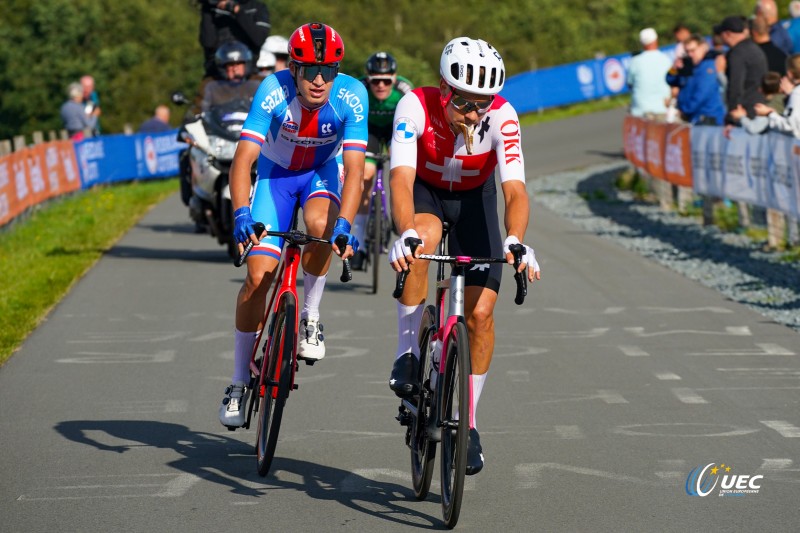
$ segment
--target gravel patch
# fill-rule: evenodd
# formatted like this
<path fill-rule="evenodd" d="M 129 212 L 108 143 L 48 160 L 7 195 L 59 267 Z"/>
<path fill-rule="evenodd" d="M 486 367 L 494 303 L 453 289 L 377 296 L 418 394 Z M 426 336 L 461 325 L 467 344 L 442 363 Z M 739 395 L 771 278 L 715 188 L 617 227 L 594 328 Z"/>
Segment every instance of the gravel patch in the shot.
<path fill-rule="evenodd" d="M 615 190 L 614 181 L 621 171 L 630 167 L 627 163 L 614 163 L 561 173 L 529 181 L 528 189 L 536 202 L 592 233 L 613 240 L 622 246 L 720 292 L 730 299 L 745 305 L 774 321 L 800 332 L 800 264 L 780 262 L 780 254 L 762 251 L 763 243 L 754 242 L 742 235 L 723 232 L 712 226 L 704 227 L 697 219 L 663 211 L 656 205 L 636 201 L 628 192 Z"/>

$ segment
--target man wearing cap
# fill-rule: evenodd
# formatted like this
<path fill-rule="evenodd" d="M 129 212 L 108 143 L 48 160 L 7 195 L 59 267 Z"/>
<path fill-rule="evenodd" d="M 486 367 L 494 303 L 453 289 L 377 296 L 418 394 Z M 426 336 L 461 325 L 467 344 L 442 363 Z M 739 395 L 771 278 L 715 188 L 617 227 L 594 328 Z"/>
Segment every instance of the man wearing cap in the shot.
<path fill-rule="evenodd" d="M 759 90 L 763 77 L 769 71 L 765 53 L 747 36 L 745 19 L 740 16 L 728 16 L 715 29 L 715 33 L 719 33 L 724 43 L 728 46 L 726 75 L 728 82 L 726 92 L 726 104 L 729 111 L 740 105 L 744 108 L 749 118 L 755 118 L 754 107 L 756 103 L 765 101 L 763 95 Z M 735 123 L 728 114 L 727 122 Z"/>
<path fill-rule="evenodd" d="M 670 68 L 672 63 L 668 56 L 658 49 L 658 37 L 656 31 L 652 28 L 645 28 L 639 33 L 639 38 L 643 51 L 631 59 L 627 75 L 627 83 L 631 90 L 631 114 L 635 116 L 643 116 L 647 118 L 663 119 L 666 112 L 666 104 L 671 94 L 670 88 L 666 82 L 666 75 Z"/>

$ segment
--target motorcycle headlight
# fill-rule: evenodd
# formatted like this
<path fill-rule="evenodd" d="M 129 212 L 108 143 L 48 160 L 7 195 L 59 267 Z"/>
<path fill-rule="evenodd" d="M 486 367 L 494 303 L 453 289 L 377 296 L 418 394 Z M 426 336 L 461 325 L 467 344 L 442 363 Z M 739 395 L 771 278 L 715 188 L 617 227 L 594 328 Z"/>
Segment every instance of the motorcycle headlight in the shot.
<path fill-rule="evenodd" d="M 209 136 L 209 143 L 212 153 L 216 159 L 221 160 L 230 161 L 233 159 L 236 149 L 237 143 L 217 136 Z"/>

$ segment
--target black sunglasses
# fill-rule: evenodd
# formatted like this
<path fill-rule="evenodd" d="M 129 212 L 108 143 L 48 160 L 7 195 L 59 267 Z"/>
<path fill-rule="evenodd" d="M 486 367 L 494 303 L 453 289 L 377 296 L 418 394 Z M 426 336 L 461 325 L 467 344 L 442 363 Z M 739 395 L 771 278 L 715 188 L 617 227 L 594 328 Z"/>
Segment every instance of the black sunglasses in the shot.
<path fill-rule="evenodd" d="M 324 82 L 330 82 L 338 75 L 339 67 L 339 63 L 323 64 L 305 64 L 294 62 L 298 70 L 298 74 L 306 80 L 312 82 L 315 80 L 318 75 L 321 75 Z"/>
<path fill-rule="evenodd" d="M 391 78 L 377 77 L 370 77 L 369 79 L 369 83 L 376 86 L 379 85 L 390 85 L 394 82 Z"/>
<path fill-rule="evenodd" d="M 450 102 L 456 110 L 464 114 L 466 114 L 476 110 L 478 114 L 485 114 L 491 106 L 494 100 L 493 95 L 490 99 L 481 101 L 472 101 L 458 94 L 451 88 Z"/>

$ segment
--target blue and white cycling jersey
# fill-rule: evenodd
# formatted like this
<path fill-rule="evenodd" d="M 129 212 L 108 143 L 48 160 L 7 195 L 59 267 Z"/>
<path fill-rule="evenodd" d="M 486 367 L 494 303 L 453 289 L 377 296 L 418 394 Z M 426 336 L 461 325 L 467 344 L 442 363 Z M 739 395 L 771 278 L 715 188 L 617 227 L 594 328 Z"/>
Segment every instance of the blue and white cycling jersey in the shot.
<path fill-rule="evenodd" d="M 253 218 L 264 223 L 269 230 L 287 231 L 296 205 L 304 206 L 308 198 L 326 198 L 340 206 L 343 176 L 336 159 L 337 154 L 351 149 L 366 153 L 368 101 L 366 90 L 362 83 L 347 75 L 339 74 L 334 80 L 328 102 L 316 109 L 310 110 L 300 105 L 291 72 L 287 69 L 267 77 L 260 85 L 240 135 L 240 141 L 254 142 L 261 147 L 257 167 L 257 181 L 254 189 L 251 207 Z M 275 237 L 266 237 L 250 253 L 280 258 L 283 241 Z"/>
<path fill-rule="evenodd" d="M 290 71 L 286 69 L 267 77 L 261 84 L 255 95 L 251 109 L 242 131 L 240 139 L 257 143 L 261 148 L 258 172 L 260 179 L 262 163 L 270 162 L 289 170 L 300 170 L 317 168 L 335 156 L 341 146 L 344 151 L 355 150 L 366 152 L 367 136 L 367 93 L 362 83 L 347 75 L 340 74 L 335 78 L 328 102 L 319 108 L 312 110 L 305 109 L 297 99 L 297 92 Z"/>

